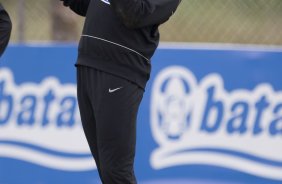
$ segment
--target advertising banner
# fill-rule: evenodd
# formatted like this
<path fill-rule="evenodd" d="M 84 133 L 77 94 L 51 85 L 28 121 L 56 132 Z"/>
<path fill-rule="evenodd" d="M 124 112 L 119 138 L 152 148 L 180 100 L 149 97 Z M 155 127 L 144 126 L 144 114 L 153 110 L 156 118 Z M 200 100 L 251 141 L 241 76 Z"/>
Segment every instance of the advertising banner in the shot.
<path fill-rule="evenodd" d="M 139 110 L 138 119 L 137 144 L 135 170 L 138 181 L 142 184 L 202 184 L 237 183 L 274 184 L 282 183 L 282 50 L 237 47 L 231 48 L 224 47 L 218 48 L 194 47 L 190 45 L 185 47 L 161 47 L 156 53 L 152 60 L 152 72 Z M 66 183 L 93 184 L 100 183 L 96 167 L 82 130 L 76 95 L 76 74 L 74 65 L 78 48 L 74 45 L 16 45 L 9 47 L 0 61 L 0 184 L 59 184 Z"/>

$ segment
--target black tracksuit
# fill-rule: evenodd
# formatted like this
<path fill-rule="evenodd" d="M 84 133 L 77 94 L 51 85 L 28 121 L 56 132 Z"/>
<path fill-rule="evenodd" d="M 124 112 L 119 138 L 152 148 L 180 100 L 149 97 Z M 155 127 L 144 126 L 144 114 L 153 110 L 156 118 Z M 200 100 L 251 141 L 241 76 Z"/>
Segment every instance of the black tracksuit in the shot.
<path fill-rule="evenodd" d="M 12 27 L 11 21 L 9 16 L 8 14 L 0 3 L 0 58 L 3 53 L 9 41 L 11 31 Z"/>
<path fill-rule="evenodd" d="M 150 76 L 151 64 L 150 59 L 153 55 L 159 43 L 159 37 L 158 26 L 168 20 L 174 12 L 179 4 L 181 0 L 64 0 L 64 4 L 69 7 L 78 14 L 86 17 L 85 23 L 79 46 L 79 52 L 77 62 L 78 99 L 83 127 L 91 150 L 96 162 L 100 177 L 104 184 L 131 184 L 136 183 L 133 167 L 135 153 L 136 131 L 136 117 L 146 84 Z"/>

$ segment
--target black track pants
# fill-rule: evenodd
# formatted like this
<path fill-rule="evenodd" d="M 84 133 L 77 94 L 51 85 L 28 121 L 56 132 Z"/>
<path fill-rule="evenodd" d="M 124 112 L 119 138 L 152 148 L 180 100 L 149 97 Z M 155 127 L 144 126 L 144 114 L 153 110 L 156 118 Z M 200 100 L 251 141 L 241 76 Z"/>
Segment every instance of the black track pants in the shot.
<path fill-rule="evenodd" d="M 99 174 L 103 184 L 133 184 L 137 183 L 135 178 L 133 166 L 134 164 L 136 137 L 136 119 L 138 110 L 144 91 L 135 84 L 125 79 L 91 68 L 83 66 L 77 66 L 77 94 L 83 128 L 91 151 L 95 159 Z"/>

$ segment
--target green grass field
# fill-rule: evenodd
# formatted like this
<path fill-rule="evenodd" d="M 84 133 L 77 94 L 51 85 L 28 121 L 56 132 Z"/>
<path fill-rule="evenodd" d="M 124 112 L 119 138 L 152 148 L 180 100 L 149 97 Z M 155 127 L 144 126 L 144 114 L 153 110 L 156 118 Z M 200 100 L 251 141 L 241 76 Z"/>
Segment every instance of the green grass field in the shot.
<path fill-rule="evenodd" d="M 280 0 L 203 0 L 182 0 L 181 5 L 176 13 L 169 22 L 161 26 L 161 40 L 172 42 L 200 42 L 233 43 L 263 44 L 278 45 L 282 45 L 282 1 Z M 42 41 L 46 42 L 54 40 L 53 33 L 57 31 L 53 27 L 54 23 L 53 10 L 54 0 L 1 0 L 2 4 L 7 8 L 13 20 L 14 26 L 12 37 L 12 42 L 18 42 L 21 38 L 25 41 Z M 65 33 L 73 31 L 73 35 L 67 40 L 76 41 L 79 37 L 83 23 L 83 19 L 78 16 L 74 17 L 71 12 L 65 9 L 65 14 L 71 16 L 71 22 L 68 22 L 66 15 L 64 23 L 71 25 L 71 29 L 66 29 Z M 23 6 L 18 4 L 23 1 Z"/>

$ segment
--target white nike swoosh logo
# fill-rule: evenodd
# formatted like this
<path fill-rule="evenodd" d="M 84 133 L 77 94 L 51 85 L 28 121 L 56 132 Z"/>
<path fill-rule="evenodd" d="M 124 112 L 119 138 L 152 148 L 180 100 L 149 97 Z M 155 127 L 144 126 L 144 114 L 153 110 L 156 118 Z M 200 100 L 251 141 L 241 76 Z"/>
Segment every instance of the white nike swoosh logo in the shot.
<path fill-rule="evenodd" d="M 118 87 L 120 88 L 110 89 L 109 87 L 109 93 L 112 93 L 123 88 L 124 87 Z"/>
<path fill-rule="evenodd" d="M 110 5 L 110 4 L 109 0 L 100 0 L 103 2 L 109 5 Z"/>

